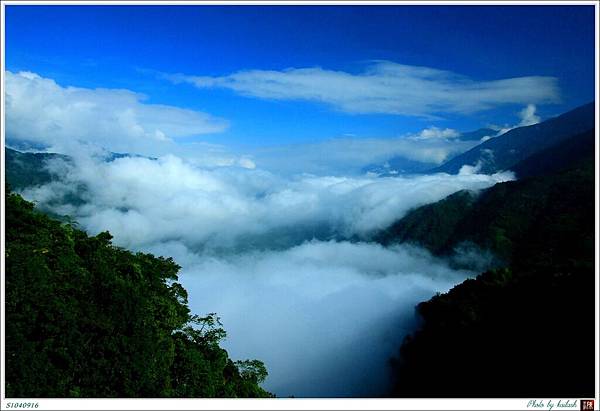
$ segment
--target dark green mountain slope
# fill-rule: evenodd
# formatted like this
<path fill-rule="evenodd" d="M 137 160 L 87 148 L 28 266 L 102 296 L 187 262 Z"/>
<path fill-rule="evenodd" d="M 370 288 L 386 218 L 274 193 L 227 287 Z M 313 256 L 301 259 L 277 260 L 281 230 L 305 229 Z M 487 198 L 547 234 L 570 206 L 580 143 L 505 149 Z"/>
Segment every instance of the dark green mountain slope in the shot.
<path fill-rule="evenodd" d="M 473 166 L 480 162 L 481 166 L 480 172 L 490 174 L 503 170 L 510 169 L 524 159 L 538 152 L 569 138 L 593 129 L 595 122 L 595 103 L 589 103 L 559 116 L 531 126 L 516 128 L 500 136 L 487 141 L 456 157 L 430 172 L 443 172 L 453 174 L 457 174 L 463 165 L 469 165 Z"/>
<path fill-rule="evenodd" d="M 478 198 L 478 193 L 462 190 L 447 197 L 437 202 L 420 207 L 411 211 L 404 217 L 377 235 L 374 240 L 385 245 L 408 242 L 425 247 L 435 254 L 441 254 L 451 250 L 459 242 L 455 240 L 455 232 L 472 210 L 474 205 Z"/>
<path fill-rule="evenodd" d="M 54 177 L 52 173 L 47 169 L 46 165 L 49 160 L 61 159 L 67 162 L 71 161 L 68 156 L 52 153 L 23 153 L 9 148 L 5 148 L 5 157 L 6 165 L 5 169 L 6 175 L 6 179 L 14 190 L 20 190 L 28 187 L 42 185 L 46 184 L 52 181 Z"/>
<path fill-rule="evenodd" d="M 500 184 L 486 191 L 474 202 L 465 193 L 456 195 L 429 213 L 465 209 L 449 219 L 452 233 L 438 242 L 422 242 L 436 250 L 448 250 L 448 244 L 467 238 L 481 246 L 489 246 L 503 255 L 508 263 L 506 268 L 489 271 L 419 305 L 416 310 L 422 321 L 420 329 L 405 340 L 395 365 L 396 382 L 394 395 L 412 397 L 594 397 L 595 300 L 594 285 L 594 161 L 589 159 L 572 169 L 515 182 Z"/>
<path fill-rule="evenodd" d="M 133 253 L 113 246 L 108 231 L 93 237 L 35 211 L 33 205 L 16 194 L 6 195 L 6 237 L 5 310 L 6 396 L 11 397 L 262 397 L 270 395 L 257 385 L 266 377 L 266 370 L 260 361 L 233 362 L 218 344 L 225 334 L 217 317 L 213 313 L 203 318 L 191 315 L 187 306 L 187 293 L 177 281 L 178 266 L 171 259 L 157 258 L 149 254 Z"/>
<path fill-rule="evenodd" d="M 473 243 L 481 248 L 492 252 L 503 261 L 511 261 L 515 243 L 522 242 L 527 231 L 537 216 L 544 214 L 550 202 L 556 200 L 548 197 L 548 193 L 554 182 L 550 179 L 535 178 L 526 180 L 501 183 L 479 193 L 465 191 L 461 191 L 436 203 L 415 209 L 376 237 L 376 240 L 384 244 L 407 242 L 426 247 L 435 255 L 451 255 L 458 245 L 465 242 Z"/>
<path fill-rule="evenodd" d="M 561 142 L 537 153 L 515 165 L 514 170 L 521 176 L 530 178 L 498 184 L 479 193 L 464 191 L 458 192 L 438 202 L 421 207 L 411 211 L 403 218 L 376 236 L 375 240 L 384 244 L 408 242 L 423 246 L 438 255 L 450 255 L 460 243 L 469 242 L 491 251 L 504 262 L 510 261 L 515 244 L 525 240 L 524 235 L 538 216 L 546 214 L 553 203 L 563 201 L 561 196 L 549 197 L 553 190 L 561 190 L 565 187 L 555 187 L 563 181 L 555 178 L 556 173 L 566 169 L 593 164 L 595 131 L 588 131 Z"/>

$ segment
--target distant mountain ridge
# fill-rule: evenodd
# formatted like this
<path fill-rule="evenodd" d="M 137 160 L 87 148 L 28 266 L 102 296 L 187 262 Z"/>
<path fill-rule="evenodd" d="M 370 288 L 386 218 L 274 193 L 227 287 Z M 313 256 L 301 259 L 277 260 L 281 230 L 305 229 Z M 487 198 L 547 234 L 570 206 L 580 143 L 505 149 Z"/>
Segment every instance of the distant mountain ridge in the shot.
<path fill-rule="evenodd" d="M 44 185 L 50 182 L 54 179 L 54 175 L 47 167 L 47 161 L 59 159 L 69 162 L 71 161 L 71 157 L 61 154 L 37 152 L 22 152 L 6 147 L 5 150 L 5 172 L 6 180 L 10 185 L 13 190 L 21 190 L 28 187 L 35 186 Z"/>
<path fill-rule="evenodd" d="M 362 173 L 370 173 L 375 174 L 381 177 L 389 177 L 404 174 L 421 174 L 435 166 L 435 163 L 423 162 L 408 159 L 401 156 L 395 156 L 380 164 L 371 164 L 362 168 Z"/>
<path fill-rule="evenodd" d="M 63 154 L 44 152 L 23 152 L 5 146 L 5 159 L 6 165 L 5 169 L 7 182 L 10 184 L 12 190 L 18 191 L 30 187 L 44 185 L 50 183 L 58 177 L 48 167 L 48 162 L 55 160 L 62 160 L 68 163 L 72 163 L 72 157 Z M 146 158 L 152 160 L 156 160 L 156 158 L 134 154 L 109 152 L 104 159 L 107 163 L 122 158 Z"/>
<path fill-rule="evenodd" d="M 380 164 L 370 164 L 362 168 L 362 173 L 374 173 L 380 176 L 385 177 L 393 176 L 401 174 L 419 174 L 426 173 L 433 168 L 437 167 L 437 163 L 412 160 L 402 156 L 394 156 Z M 498 131 L 490 128 L 484 128 L 473 131 L 465 132 L 454 138 L 455 140 L 464 141 L 469 141 L 475 143 L 485 137 L 492 137 L 496 135 Z M 454 154 L 452 158 L 460 154 Z"/>
<path fill-rule="evenodd" d="M 458 139 L 464 141 L 479 141 L 485 137 L 493 137 L 498 134 L 498 130 L 496 130 L 489 128 L 482 128 L 477 130 L 469 132 L 461 133 Z"/>
<path fill-rule="evenodd" d="M 484 142 L 462 154 L 455 157 L 444 164 L 428 171 L 432 173 L 442 172 L 456 175 L 464 165 L 475 166 L 479 173 L 492 174 L 504 170 L 510 169 L 521 161 L 534 154 L 550 147 L 568 138 L 595 129 L 595 103 L 591 102 L 558 116 L 534 125 L 516 128 L 502 135 Z"/>

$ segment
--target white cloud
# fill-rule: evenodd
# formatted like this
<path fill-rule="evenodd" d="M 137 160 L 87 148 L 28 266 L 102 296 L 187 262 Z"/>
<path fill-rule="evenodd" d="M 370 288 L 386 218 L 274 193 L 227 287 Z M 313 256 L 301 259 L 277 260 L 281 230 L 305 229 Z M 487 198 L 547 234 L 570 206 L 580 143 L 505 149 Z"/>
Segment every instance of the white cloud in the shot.
<path fill-rule="evenodd" d="M 414 137 L 416 139 L 452 139 L 460 136 L 460 132 L 456 130 L 448 128 L 442 129 L 432 126 L 423 130 Z"/>
<path fill-rule="evenodd" d="M 497 133 L 492 137 L 496 137 L 516 128 L 538 124 L 542 120 L 536 113 L 536 105 L 532 104 L 528 104 L 524 109 L 517 113 L 520 120 L 520 122 L 514 125 L 510 125 L 506 124 L 503 126 L 499 126 L 491 125 L 490 127 L 497 130 Z M 487 136 L 481 141 L 486 141 L 493 136 Z"/>
<path fill-rule="evenodd" d="M 405 65 L 387 61 L 375 61 L 363 73 L 355 74 L 318 68 L 290 68 L 282 71 L 270 70 L 246 70 L 219 77 L 197 76 L 178 74 L 162 75 L 174 83 L 186 82 L 201 88 L 226 88 L 245 96 L 276 100 L 303 100 L 325 103 L 343 112 L 364 114 L 377 113 L 430 117 L 445 113 L 473 113 L 509 103 L 553 103 L 559 101 L 559 90 L 556 77 L 531 76 L 485 81 L 474 80 L 451 72 L 425 67 Z"/>
<path fill-rule="evenodd" d="M 536 124 L 540 122 L 540 117 L 535 114 L 536 110 L 536 106 L 533 104 L 528 104 L 523 110 L 519 112 L 519 116 L 521 120 L 518 126 L 527 126 Z"/>
<path fill-rule="evenodd" d="M 245 168 L 249 169 L 253 169 L 256 168 L 256 164 L 250 159 L 245 157 L 243 157 L 238 160 L 238 162 L 239 166 Z"/>
<path fill-rule="evenodd" d="M 31 141 L 48 145 L 59 151 L 64 151 L 74 143 L 82 141 L 98 145 L 110 150 L 155 154 L 150 148 L 165 147 L 172 139 L 209 133 L 217 133 L 226 129 L 227 122 L 204 113 L 165 105 L 144 103 L 145 96 L 128 90 L 114 89 L 93 89 L 61 86 L 51 79 L 29 72 L 14 73 L 5 71 L 6 93 L 6 138 Z"/>
<path fill-rule="evenodd" d="M 234 358 L 259 358 L 265 362 L 270 374 L 264 386 L 281 396 L 362 396 L 385 395 L 390 383 L 388 369 L 389 359 L 397 354 L 402 339 L 414 325 L 414 305 L 438 292 L 443 292 L 475 273 L 451 270 L 443 261 L 434 259 L 422 250 L 401 246 L 385 248 L 377 244 L 311 241 L 295 247 L 279 251 L 257 251 L 231 256 L 186 256 L 185 249 L 169 250 L 187 262 L 180 279 L 190 294 L 190 306 L 194 312 L 218 312 L 229 334 L 224 346 Z"/>
<path fill-rule="evenodd" d="M 348 237 L 355 235 L 364 236 L 393 222 L 411 208 L 440 199 L 460 189 L 479 189 L 513 178 L 511 174 L 450 176 L 446 174 L 424 175 L 412 178 L 336 177 L 322 177 L 307 175 L 285 178 L 257 169 L 230 167 L 211 169 L 202 168 L 174 156 L 164 156 L 155 161 L 145 158 L 122 158 L 109 162 L 76 158 L 76 167 L 69 170 L 60 182 L 28 191 L 26 195 L 42 203 L 49 203 L 53 197 L 83 185 L 87 188 L 86 198 L 89 204 L 78 208 L 67 207 L 56 211 L 72 215 L 94 233 L 109 228 L 124 246 L 133 247 L 156 242 L 181 241 L 190 247 L 233 247 L 248 244 L 250 236 L 257 242 L 281 232 L 296 234 L 287 241 L 293 243 L 312 232 L 321 237 L 334 233 Z M 282 243 L 288 237 L 280 235 Z"/>
<path fill-rule="evenodd" d="M 464 176 L 471 175 L 475 175 L 480 172 L 482 167 L 487 164 L 493 164 L 495 160 L 494 153 L 493 149 L 480 149 L 480 157 L 477 162 L 474 166 L 465 164 L 460 169 L 458 174 Z"/>

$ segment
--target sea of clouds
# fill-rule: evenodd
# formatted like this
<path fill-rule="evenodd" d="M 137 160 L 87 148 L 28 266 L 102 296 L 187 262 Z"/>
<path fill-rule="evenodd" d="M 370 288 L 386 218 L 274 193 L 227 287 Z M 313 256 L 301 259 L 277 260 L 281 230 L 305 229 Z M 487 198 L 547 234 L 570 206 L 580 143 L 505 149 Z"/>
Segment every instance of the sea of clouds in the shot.
<path fill-rule="evenodd" d="M 126 157 L 109 160 L 101 156 L 80 152 L 70 163 L 57 159 L 47 165 L 59 179 L 49 184 L 25 190 L 22 194 L 55 213 L 71 215 L 91 235 L 108 229 L 119 246 L 173 257 L 182 267 L 179 278 L 188 291 L 190 308 L 196 313 L 218 312 L 229 335 L 223 345 L 234 359 L 256 358 L 266 362 L 270 375 L 263 386 L 280 396 L 384 396 L 389 384 L 389 360 L 396 354 L 403 337 L 415 327 L 414 306 L 437 292 L 445 291 L 477 272 L 450 268 L 449 262 L 434 258 L 425 250 L 404 245 L 385 247 L 369 241 L 372 234 L 390 225 L 413 208 L 439 200 L 461 189 L 479 190 L 513 178 L 511 172 L 485 176 L 468 172 L 457 175 L 443 174 L 381 178 L 370 176 L 321 176 L 305 174 L 285 177 L 264 170 L 233 166 L 208 168 L 172 155 L 156 158 Z M 84 201 L 77 205 L 64 201 L 66 195 L 77 195 Z"/>

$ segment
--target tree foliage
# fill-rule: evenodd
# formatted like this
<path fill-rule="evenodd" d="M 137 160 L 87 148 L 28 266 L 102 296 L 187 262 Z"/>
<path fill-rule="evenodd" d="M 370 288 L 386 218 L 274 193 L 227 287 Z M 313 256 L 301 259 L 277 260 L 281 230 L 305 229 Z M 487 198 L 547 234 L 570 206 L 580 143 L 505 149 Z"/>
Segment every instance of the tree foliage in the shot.
<path fill-rule="evenodd" d="M 71 224 L 62 223 L 35 211 L 33 205 L 15 193 L 6 193 L 6 393 L 8 397 L 263 397 L 271 396 L 258 385 L 267 374 L 261 361 L 251 361 L 255 369 L 236 365 L 218 344 L 226 334 L 218 317 L 213 312 L 204 317 L 192 315 L 187 305 L 187 292 L 177 281 L 178 266 L 172 259 L 128 251 L 111 245 L 112 237 L 107 231 L 91 237 Z"/>

